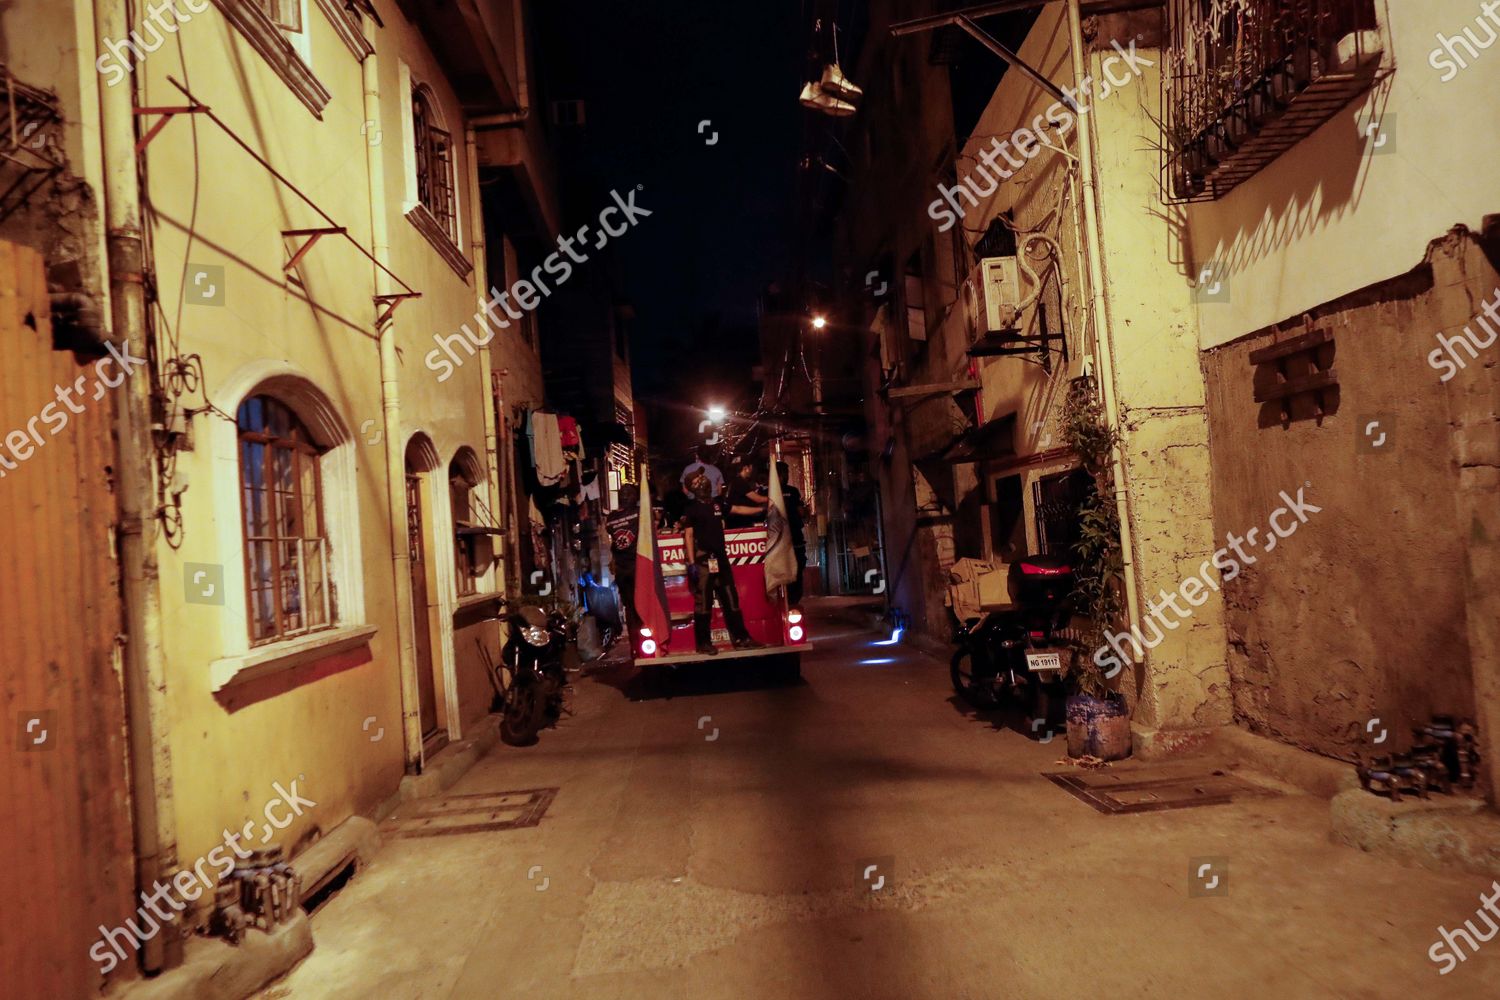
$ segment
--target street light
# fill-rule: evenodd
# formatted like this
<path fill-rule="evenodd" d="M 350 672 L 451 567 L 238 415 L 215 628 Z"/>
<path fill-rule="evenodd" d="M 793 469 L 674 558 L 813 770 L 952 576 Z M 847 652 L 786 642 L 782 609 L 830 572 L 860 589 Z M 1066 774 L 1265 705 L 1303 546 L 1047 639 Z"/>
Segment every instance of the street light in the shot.
<path fill-rule="evenodd" d="M 827 324 L 827 318 L 820 314 L 814 316 L 812 320 L 812 325 L 815 330 L 823 330 Z"/>
<path fill-rule="evenodd" d="M 717 404 L 711 404 L 707 409 L 708 417 L 716 424 L 723 423 L 727 416 L 727 410 L 723 405 Z"/>

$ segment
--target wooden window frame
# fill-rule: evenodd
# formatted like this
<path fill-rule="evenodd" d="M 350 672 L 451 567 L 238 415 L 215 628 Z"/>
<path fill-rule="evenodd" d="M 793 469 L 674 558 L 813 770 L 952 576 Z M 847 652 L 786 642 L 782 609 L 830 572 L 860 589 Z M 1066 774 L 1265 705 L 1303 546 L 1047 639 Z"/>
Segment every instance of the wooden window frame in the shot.
<path fill-rule="evenodd" d="M 274 396 L 259 393 L 242 401 L 240 411 L 257 399 L 262 403 L 264 427 L 271 423 L 268 405 L 286 411 L 290 427 L 286 437 L 265 429 L 245 430 L 237 413 L 236 424 L 237 456 L 240 479 L 239 504 L 241 511 L 248 637 L 252 648 L 336 627 L 331 564 L 325 520 L 322 457 L 326 450 L 319 447 L 293 409 Z M 300 534 L 288 537 L 282 533 L 281 501 L 274 477 L 277 450 L 288 453 L 291 461 L 291 501 L 304 518 L 307 510 L 303 488 L 303 473 L 310 462 L 314 495 L 315 534 L 308 534 L 305 520 Z M 247 443 L 264 445 L 261 473 L 268 535 L 253 535 L 248 494 L 253 492 L 247 472 Z M 256 604 L 258 578 L 252 553 L 257 545 L 269 545 L 271 562 L 272 631 L 257 636 L 259 620 Z M 288 627 L 282 575 L 285 545 L 295 543 L 299 626 Z M 315 543 L 323 580 L 321 621 L 310 625 L 307 592 L 308 543 Z"/>

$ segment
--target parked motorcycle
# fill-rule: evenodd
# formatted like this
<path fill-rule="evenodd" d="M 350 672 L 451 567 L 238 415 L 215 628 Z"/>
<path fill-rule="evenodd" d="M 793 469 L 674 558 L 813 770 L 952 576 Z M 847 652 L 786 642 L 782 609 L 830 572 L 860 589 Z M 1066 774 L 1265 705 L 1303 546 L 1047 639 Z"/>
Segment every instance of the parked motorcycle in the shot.
<path fill-rule="evenodd" d="M 1045 727 L 1061 729 L 1066 692 L 1064 678 L 1072 653 L 1065 633 L 1072 615 L 1073 567 L 1067 558 L 1034 554 L 1011 565 L 1010 587 L 1014 605 L 959 623 L 955 637 L 958 647 L 950 663 L 951 682 L 958 695 L 975 708 L 987 710 L 1013 704 L 1026 710 L 1033 733 Z"/>
<path fill-rule="evenodd" d="M 559 609 L 548 612 L 532 604 L 515 607 L 509 619 L 509 636 L 502 650 L 500 663 L 510 672 L 509 683 L 497 677 L 501 698 L 500 736 L 509 745 L 526 746 L 536 742 L 539 729 L 556 723 L 563 710 L 564 693 L 567 683 L 563 657 L 568 635 L 567 619 Z"/>

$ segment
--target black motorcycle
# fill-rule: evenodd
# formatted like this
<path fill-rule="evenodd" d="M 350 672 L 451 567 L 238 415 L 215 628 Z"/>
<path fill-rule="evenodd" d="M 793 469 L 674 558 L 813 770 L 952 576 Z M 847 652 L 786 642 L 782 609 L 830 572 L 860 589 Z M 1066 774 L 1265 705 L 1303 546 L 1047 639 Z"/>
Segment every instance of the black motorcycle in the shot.
<path fill-rule="evenodd" d="M 1066 633 L 1072 613 L 1073 569 L 1068 559 L 1036 554 L 1011 565 L 1010 592 L 1017 603 L 959 624 L 955 637 L 958 647 L 949 665 L 955 692 L 974 708 L 986 710 L 1018 705 L 1027 713 L 1033 734 L 1044 728 L 1060 728 L 1066 694 L 1064 677 L 1073 652 Z"/>
<path fill-rule="evenodd" d="M 502 650 L 500 664 L 509 671 L 509 683 L 497 676 L 501 706 L 500 736 L 506 744 L 525 747 L 534 743 L 541 728 L 556 723 L 562 714 L 564 695 L 567 683 L 563 656 L 568 637 L 567 618 L 559 611 L 546 612 L 533 604 L 515 607 L 509 619 L 509 636 Z"/>

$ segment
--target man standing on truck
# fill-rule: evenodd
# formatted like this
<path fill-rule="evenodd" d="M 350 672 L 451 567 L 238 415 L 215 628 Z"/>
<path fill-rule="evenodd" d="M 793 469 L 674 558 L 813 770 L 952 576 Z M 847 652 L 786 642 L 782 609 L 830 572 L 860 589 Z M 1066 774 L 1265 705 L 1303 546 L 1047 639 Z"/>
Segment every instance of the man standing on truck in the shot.
<path fill-rule="evenodd" d="M 687 488 L 693 498 L 687 504 L 680 522 L 684 540 L 684 550 L 690 559 L 688 574 L 695 600 L 693 620 L 696 650 L 699 654 L 716 655 L 718 651 L 713 644 L 711 620 L 714 600 L 719 602 L 734 649 L 762 648 L 763 644 L 754 640 L 745 625 L 726 547 L 723 525 L 712 501 L 712 486 L 707 476 L 700 472 L 688 479 Z"/>
<path fill-rule="evenodd" d="M 704 459 L 705 452 L 701 449 L 694 449 L 693 454 L 693 461 L 685 467 L 681 476 L 681 481 L 685 489 L 692 476 L 701 472 L 709 478 L 713 496 L 717 497 L 723 489 L 723 475 L 717 466 Z"/>
<path fill-rule="evenodd" d="M 737 461 L 734 467 L 736 473 L 728 488 L 728 513 L 725 518 L 725 525 L 731 528 L 751 527 L 764 521 L 769 498 L 759 488 L 753 479 L 754 465 L 751 457 L 745 456 Z"/>

